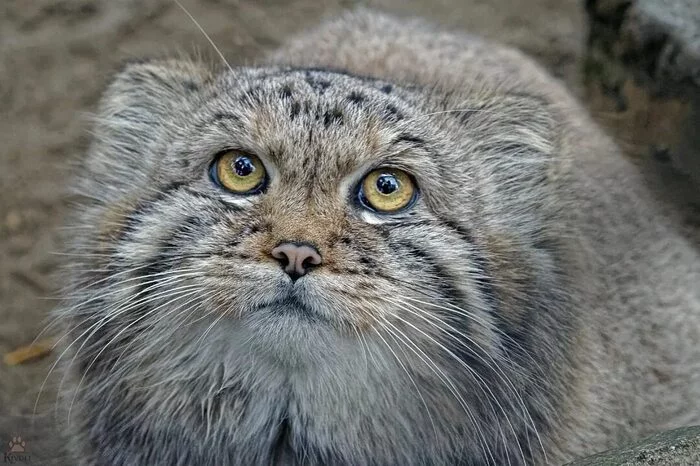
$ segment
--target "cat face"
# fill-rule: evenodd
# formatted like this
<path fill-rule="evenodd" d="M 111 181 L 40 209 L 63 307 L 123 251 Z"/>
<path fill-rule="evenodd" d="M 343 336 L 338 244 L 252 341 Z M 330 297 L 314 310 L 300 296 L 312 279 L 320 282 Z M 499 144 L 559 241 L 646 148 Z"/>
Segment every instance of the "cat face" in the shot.
<path fill-rule="evenodd" d="M 172 323 L 174 329 L 194 319 L 238 321 L 252 330 L 256 339 L 284 338 L 285 332 L 306 339 L 297 327 L 313 326 L 343 338 L 388 327 L 399 338 L 415 326 L 432 338 L 431 321 L 444 301 L 458 296 L 470 305 L 470 311 L 483 325 L 474 337 L 489 343 L 491 322 L 485 310 L 493 292 L 485 278 L 484 261 L 468 231 L 456 224 L 457 213 L 468 215 L 472 190 L 448 139 L 439 137 L 443 131 L 422 114 L 424 104 L 416 94 L 386 83 L 318 70 L 251 69 L 209 82 L 201 74 L 169 77 L 175 83 L 166 87 L 151 65 L 140 65 L 115 83 L 112 100 L 106 100 L 104 137 L 93 150 L 92 168 L 84 182 L 104 193 L 97 209 L 100 253 L 109 255 L 124 267 L 140 268 L 126 275 L 149 284 L 141 296 L 145 298 L 161 293 L 157 310 L 143 310 L 148 316 L 133 327 L 142 329 L 153 318 Z M 263 185 L 240 193 L 223 183 L 215 167 L 237 162 L 257 165 Z M 307 245 L 320 259 L 301 278 L 285 273 L 286 258 L 273 257 L 274 248 L 284 244 Z M 377 183 L 390 184 L 383 189 L 406 190 L 404 205 L 384 210 L 385 195 L 378 191 Z"/>
<path fill-rule="evenodd" d="M 268 348 L 308 348 L 307 331 L 352 339 L 362 332 L 373 334 L 382 329 L 397 339 L 442 344 L 445 331 L 464 333 L 485 352 L 498 351 L 498 319 L 511 317 L 492 308 L 499 291 L 492 278 L 497 262 L 486 258 L 490 246 L 515 255 L 506 236 L 477 238 L 489 212 L 507 211 L 517 189 L 505 185 L 496 188 L 508 195 L 492 207 L 483 200 L 501 177 L 526 195 L 537 182 L 533 167 L 550 143 L 538 134 L 546 122 L 535 120 L 521 124 L 498 110 L 508 99 L 485 100 L 456 116 L 439 110 L 425 93 L 370 79 L 321 70 L 245 69 L 218 77 L 188 61 L 132 64 L 113 83 L 105 98 L 80 190 L 96 199 L 82 218 L 96 230 L 78 241 L 78 248 L 94 250 L 104 276 L 80 277 L 116 292 L 106 302 L 106 326 L 130 323 L 129 335 L 158 327 L 158 335 L 172 334 L 194 321 L 218 326 L 230 321 L 251 331 L 251 339 Z M 235 163 L 257 168 L 258 185 L 243 190 L 227 185 L 222 167 L 235 177 Z M 273 251 L 286 245 L 311 251 L 315 264 L 300 262 L 296 273 L 288 274 L 289 258 Z M 518 153 L 522 164 L 530 164 L 524 175 L 511 159 L 481 171 L 471 162 L 475 156 L 488 168 L 490 151 Z M 539 228 L 528 216 L 527 198 L 517 200 L 520 213 L 508 215 L 519 224 L 520 245 L 529 240 L 527 228 Z M 404 189 L 401 205 L 384 205 L 392 190 Z M 520 101 L 510 109 L 516 116 L 528 109 Z M 133 287 L 120 290 L 120 281 L 127 279 Z M 518 187 L 514 173 L 525 181 Z M 473 130 L 463 126 L 471 118 Z"/>

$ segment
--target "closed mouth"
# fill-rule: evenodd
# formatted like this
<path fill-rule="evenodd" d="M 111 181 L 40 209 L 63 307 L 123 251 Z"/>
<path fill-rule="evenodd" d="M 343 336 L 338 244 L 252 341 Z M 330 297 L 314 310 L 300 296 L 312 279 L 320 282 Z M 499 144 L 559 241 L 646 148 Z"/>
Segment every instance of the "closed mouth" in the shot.
<path fill-rule="evenodd" d="M 283 298 L 257 306 L 256 309 L 266 309 L 270 310 L 275 314 L 281 316 L 292 316 L 312 322 L 320 322 L 326 319 L 321 316 L 310 307 L 295 296 L 291 294 Z"/>

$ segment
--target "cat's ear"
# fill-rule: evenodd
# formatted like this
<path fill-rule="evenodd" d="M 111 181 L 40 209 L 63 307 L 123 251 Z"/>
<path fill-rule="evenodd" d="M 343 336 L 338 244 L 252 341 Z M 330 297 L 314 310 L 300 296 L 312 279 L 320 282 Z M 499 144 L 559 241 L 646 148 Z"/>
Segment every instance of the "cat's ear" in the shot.
<path fill-rule="evenodd" d="M 200 97 L 213 77 L 213 73 L 206 65 L 188 60 L 179 59 L 159 60 L 131 62 L 125 64 L 113 79 L 102 96 L 92 129 L 92 139 L 89 151 L 91 155 L 79 163 L 79 169 L 87 171 L 83 183 L 99 183 L 100 189 L 90 186 L 79 190 L 87 193 L 105 190 L 128 191 L 129 186 L 148 182 L 148 166 L 159 144 L 171 134 L 179 134 L 181 126 L 201 102 Z"/>
<path fill-rule="evenodd" d="M 106 92 L 102 103 L 108 103 L 115 99 L 122 99 L 135 104 L 149 103 L 155 105 L 166 103 L 172 99 L 183 98 L 197 91 L 207 82 L 211 79 L 211 71 L 208 66 L 200 62 L 187 59 L 155 59 L 151 60 L 141 60 L 127 61 L 113 79 Z"/>
<path fill-rule="evenodd" d="M 121 146 L 127 149 L 137 150 L 157 136 L 160 128 L 175 116 L 184 114 L 191 107 L 196 95 L 212 78 L 211 72 L 205 64 L 183 59 L 159 59 L 126 63 L 113 79 L 102 97 L 98 114 L 98 132 L 98 136 L 116 138 Z"/>
<path fill-rule="evenodd" d="M 474 154 L 479 158 L 479 163 L 475 163 L 481 194 L 487 201 L 484 208 L 496 222 L 506 222 L 518 231 L 527 235 L 537 235 L 545 216 L 550 216 L 549 207 L 556 204 L 552 200 L 559 182 L 558 175 L 563 161 L 558 153 L 557 128 L 555 113 L 551 105 L 543 98 L 524 94 L 508 93 L 504 95 L 495 95 L 480 104 L 481 111 L 475 117 L 474 123 L 478 134 L 473 143 Z"/>

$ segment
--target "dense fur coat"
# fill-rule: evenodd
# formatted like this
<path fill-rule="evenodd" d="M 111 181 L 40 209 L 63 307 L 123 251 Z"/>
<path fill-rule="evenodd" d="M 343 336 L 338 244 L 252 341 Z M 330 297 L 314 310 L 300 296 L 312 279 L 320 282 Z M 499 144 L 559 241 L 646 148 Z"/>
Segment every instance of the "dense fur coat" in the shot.
<path fill-rule="evenodd" d="M 127 64 L 105 92 L 78 191 L 85 199 L 74 220 L 82 227 L 70 243 L 80 259 L 68 269 L 70 285 L 60 319 L 69 333 L 63 357 L 69 380 L 63 403 L 77 460 L 84 465 L 195 465 L 286 464 L 332 465 L 555 464 L 663 428 L 699 421 L 700 261 L 697 238 L 682 230 L 675 215 L 648 194 L 635 170 L 556 81 L 518 52 L 460 34 L 441 32 L 421 23 L 359 11 L 330 22 L 292 41 L 260 67 L 214 69 L 198 62 L 159 60 Z M 367 171 L 379 166 L 399 167 L 413 176 L 420 194 L 411 208 L 393 215 L 372 213 L 356 202 L 356 186 Z M 265 163 L 270 183 L 264 192 L 249 196 L 232 195 L 211 182 L 209 168 L 218 153 L 231 148 L 255 154 Z M 324 263 L 293 283 L 269 252 L 281 241 L 303 241 L 317 248 Z"/>

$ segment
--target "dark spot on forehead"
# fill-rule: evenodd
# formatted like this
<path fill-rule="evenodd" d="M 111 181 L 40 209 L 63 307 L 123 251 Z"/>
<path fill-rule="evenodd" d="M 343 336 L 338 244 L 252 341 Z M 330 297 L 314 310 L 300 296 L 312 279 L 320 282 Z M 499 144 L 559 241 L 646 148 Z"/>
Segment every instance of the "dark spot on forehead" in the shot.
<path fill-rule="evenodd" d="M 198 90 L 199 86 L 193 81 L 189 80 L 185 80 L 183 83 L 183 87 L 188 91 L 193 92 Z"/>
<path fill-rule="evenodd" d="M 311 113 L 312 108 L 312 104 L 309 100 L 305 100 L 303 103 L 303 111 L 306 115 L 310 115 Z"/>
<path fill-rule="evenodd" d="M 282 88 L 280 92 L 281 97 L 284 98 L 291 98 L 293 94 L 291 88 L 289 84 L 285 84 Z"/>
<path fill-rule="evenodd" d="M 224 120 L 229 120 L 233 121 L 238 122 L 239 120 L 238 116 L 235 115 L 230 113 L 222 112 L 216 112 L 214 115 L 212 123 L 213 122 L 218 122 Z"/>
<path fill-rule="evenodd" d="M 361 104 L 365 99 L 364 95 L 356 91 L 352 91 L 347 97 L 347 99 L 351 102 L 355 104 Z"/>
<path fill-rule="evenodd" d="M 296 101 L 292 103 L 290 110 L 290 118 L 293 120 L 297 117 L 301 109 L 301 105 L 297 102 Z"/>
<path fill-rule="evenodd" d="M 375 290 L 377 286 L 370 282 L 366 281 L 362 281 L 356 284 L 356 288 L 359 290 Z"/>
<path fill-rule="evenodd" d="M 403 119 L 404 117 L 402 113 L 392 104 L 388 104 L 385 109 L 385 119 L 391 121 L 399 121 Z"/>
<path fill-rule="evenodd" d="M 311 166 L 312 161 L 310 157 L 304 157 L 302 158 L 301 159 L 301 165 L 300 167 L 302 171 L 306 171 L 310 169 L 310 164 Z"/>
<path fill-rule="evenodd" d="M 402 133 L 392 141 L 393 145 L 398 143 L 403 142 L 409 143 L 415 145 L 422 145 L 426 142 L 422 138 L 406 133 Z"/>
<path fill-rule="evenodd" d="M 343 114 L 341 110 L 337 108 L 331 110 L 327 110 L 324 115 L 324 127 L 327 128 L 332 124 L 342 125 L 343 118 Z"/>
<path fill-rule="evenodd" d="M 329 88 L 331 84 L 329 80 L 323 77 L 315 75 L 310 72 L 307 72 L 305 78 L 306 82 L 308 83 L 310 87 L 320 94 L 323 94 L 327 88 Z"/>
<path fill-rule="evenodd" d="M 377 262 L 371 258 L 366 256 L 361 256 L 359 260 L 360 263 L 369 267 L 373 268 L 377 266 Z"/>
<path fill-rule="evenodd" d="M 381 91 L 387 94 L 391 93 L 393 89 L 393 86 L 390 84 L 386 84 L 380 88 Z"/>
<path fill-rule="evenodd" d="M 373 277 L 377 276 L 381 276 L 382 273 L 380 268 L 375 266 L 376 267 L 363 267 L 362 270 L 363 275 Z"/>

